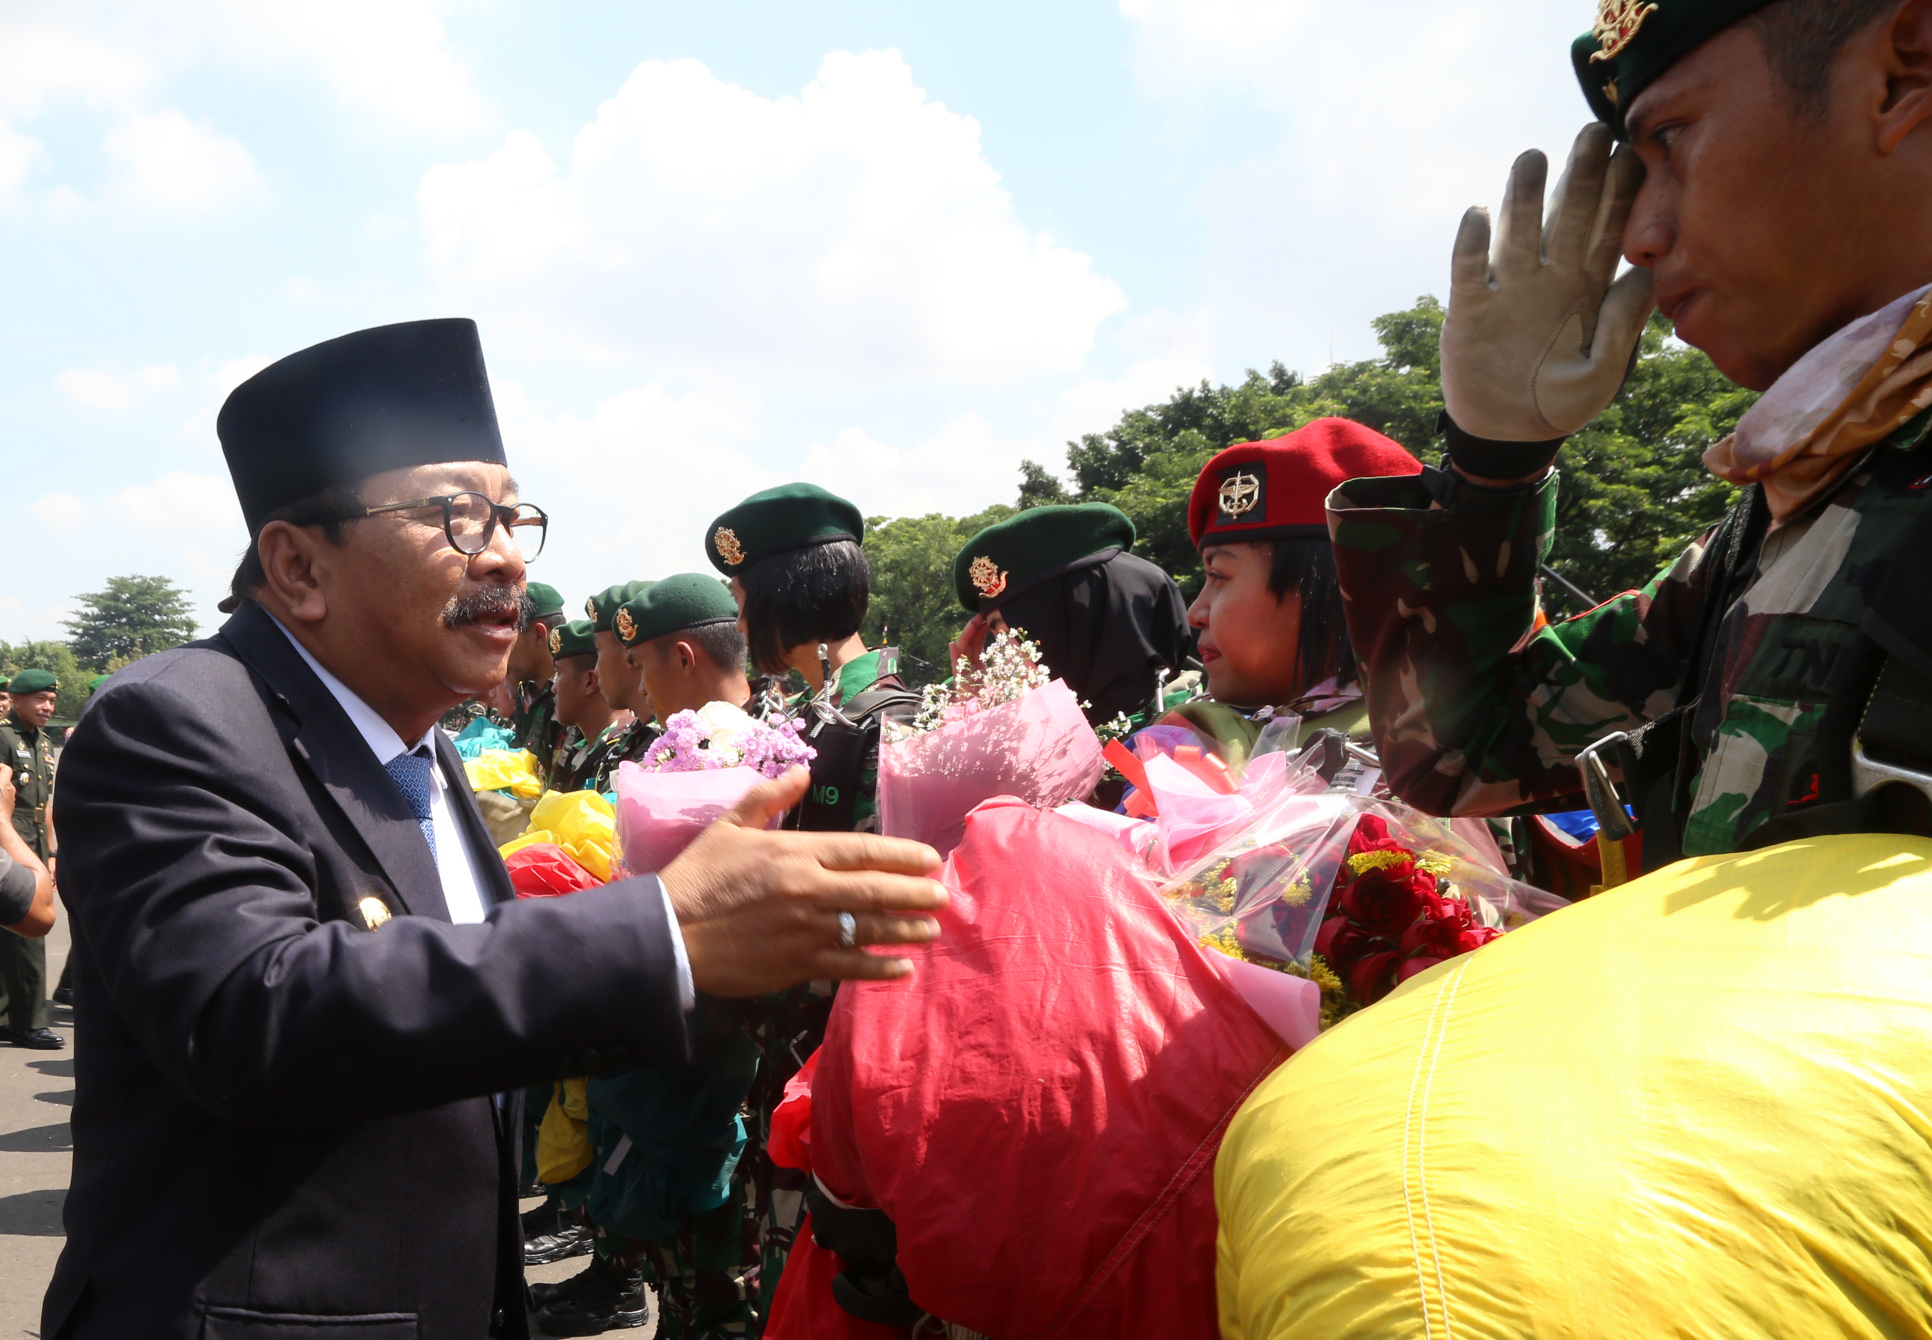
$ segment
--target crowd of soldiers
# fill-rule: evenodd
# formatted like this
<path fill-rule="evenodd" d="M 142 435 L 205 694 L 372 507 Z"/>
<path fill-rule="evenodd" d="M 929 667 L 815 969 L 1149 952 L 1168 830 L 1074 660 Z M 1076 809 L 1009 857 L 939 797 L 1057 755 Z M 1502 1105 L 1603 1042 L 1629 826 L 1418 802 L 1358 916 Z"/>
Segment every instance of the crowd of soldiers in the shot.
<path fill-rule="evenodd" d="M 1170 574 L 1132 552 L 1136 528 L 1120 510 L 1103 503 L 1031 508 L 974 536 L 952 563 L 962 628 L 955 652 L 976 661 L 989 638 L 1009 629 L 1036 643 L 1048 668 L 1071 685 L 1091 720 L 1140 726 L 1170 711 L 1239 758 L 1274 720 L 1367 741 L 1367 725 L 1321 510 L 1323 497 L 1344 478 L 1417 472 L 1421 464 L 1396 442 L 1348 420 L 1322 419 L 1284 437 L 1229 448 L 1206 465 L 1191 498 L 1188 519 L 1208 573 L 1192 609 Z M 641 760 L 671 717 L 719 701 L 764 718 L 798 720 L 815 751 L 810 791 L 786 822 L 812 831 L 872 831 L 883 723 L 912 721 L 922 700 L 901 675 L 897 649 L 867 646 L 862 634 L 870 588 L 862 514 L 851 502 L 802 482 L 755 494 L 710 523 L 704 545 L 715 571 L 616 583 L 588 596 L 577 619 L 554 587 L 529 582 L 530 622 L 514 650 L 503 694 L 516 744 L 535 753 L 549 790 L 615 792 L 618 767 Z M 544 1199 L 523 1217 L 527 1264 L 591 1257 L 576 1276 L 531 1287 L 538 1324 L 555 1336 L 645 1325 L 655 1293 L 665 1337 L 737 1337 L 758 1333 L 799 1221 L 816 1193 L 807 1176 L 775 1164 L 764 1150 L 774 1108 L 825 1030 L 833 986 L 822 982 L 749 1002 L 702 1001 L 695 1025 L 694 1065 L 678 1071 L 641 1070 L 537 1086 L 525 1093 L 525 1190 Z M 588 1128 L 592 1155 L 580 1168 L 544 1167 L 542 1126 L 553 1105 Z"/>

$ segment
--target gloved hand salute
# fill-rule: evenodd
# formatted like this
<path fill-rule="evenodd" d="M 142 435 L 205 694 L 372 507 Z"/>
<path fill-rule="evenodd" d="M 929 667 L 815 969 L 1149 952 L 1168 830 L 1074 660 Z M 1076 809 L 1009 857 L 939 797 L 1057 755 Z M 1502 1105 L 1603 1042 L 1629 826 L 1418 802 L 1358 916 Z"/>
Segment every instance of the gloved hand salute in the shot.
<path fill-rule="evenodd" d="M 1606 408 L 1623 384 L 1636 344 L 1654 304 L 1650 271 L 1635 268 L 1616 278 L 1624 226 L 1644 174 L 1641 162 L 1627 145 L 1614 151 L 1610 127 L 1593 122 L 1578 134 L 1546 224 L 1542 205 L 1548 164 L 1541 151 L 1524 152 L 1513 164 L 1493 248 L 1488 210 L 1473 206 L 1462 219 L 1454 250 L 1449 306 L 1441 335 L 1442 373 L 1451 459 L 1467 476 L 1510 481 L 1538 475 L 1552 462 L 1561 439 L 1585 426 Z"/>

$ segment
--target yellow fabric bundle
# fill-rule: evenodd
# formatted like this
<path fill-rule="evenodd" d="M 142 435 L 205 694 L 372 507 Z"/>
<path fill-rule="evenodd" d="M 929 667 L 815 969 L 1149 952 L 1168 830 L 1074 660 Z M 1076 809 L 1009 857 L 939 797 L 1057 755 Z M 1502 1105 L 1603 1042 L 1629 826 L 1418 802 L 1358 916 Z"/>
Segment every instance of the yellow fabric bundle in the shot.
<path fill-rule="evenodd" d="M 567 1182 L 588 1167 L 594 1155 L 594 1146 L 587 1129 L 587 1079 L 569 1078 L 556 1082 L 554 1100 L 546 1110 L 539 1127 L 536 1160 L 538 1181 L 552 1186 Z"/>
<path fill-rule="evenodd" d="M 1459 1337 L 1922 1337 L 1932 1335 L 1932 841 L 1872 835 L 1807 840 L 1760 852 L 1686 861 L 1548 917 L 1422 975 L 1300 1052 L 1258 1088 L 1231 1125 L 1216 1166 L 1222 1332 L 1230 1340 L 1453 1340 Z"/>
<path fill-rule="evenodd" d="M 542 794 L 543 784 L 535 755 L 527 750 L 487 750 L 463 764 L 472 791 L 506 790 L 520 798 L 532 798 Z"/>
<path fill-rule="evenodd" d="M 599 879 L 608 881 L 612 876 L 615 841 L 615 810 L 602 795 L 590 791 L 544 792 L 531 812 L 528 830 L 499 847 L 499 854 L 506 858 L 520 848 L 538 843 L 551 843 L 560 847 Z"/>

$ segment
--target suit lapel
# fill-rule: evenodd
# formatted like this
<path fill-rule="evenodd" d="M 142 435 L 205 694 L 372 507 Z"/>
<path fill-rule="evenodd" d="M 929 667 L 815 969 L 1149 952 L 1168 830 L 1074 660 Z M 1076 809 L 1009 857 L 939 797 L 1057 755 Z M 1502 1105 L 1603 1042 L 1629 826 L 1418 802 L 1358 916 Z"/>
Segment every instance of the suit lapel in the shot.
<path fill-rule="evenodd" d="M 309 668 L 271 618 L 250 602 L 244 603 L 219 634 L 286 705 L 298 723 L 290 745 L 365 842 L 402 906 L 397 911 L 449 921 L 437 867 L 408 803 L 333 695 Z"/>
<path fill-rule="evenodd" d="M 490 907 L 514 900 L 515 891 L 482 818 L 460 757 L 445 734 L 438 730 L 433 737 L 438 761 L 449 784 L 452 813 L 468 847 L 480 890 Z"/>

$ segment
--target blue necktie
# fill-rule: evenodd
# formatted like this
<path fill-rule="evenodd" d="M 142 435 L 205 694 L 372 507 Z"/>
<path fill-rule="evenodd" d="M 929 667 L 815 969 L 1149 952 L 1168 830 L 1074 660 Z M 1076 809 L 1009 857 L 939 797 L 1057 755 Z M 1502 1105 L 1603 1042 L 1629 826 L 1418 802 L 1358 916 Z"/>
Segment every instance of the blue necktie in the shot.
<path fill-rule="evenodd" d="M 431 798 L 435 780 L 433 775 L 434 761 L 425 753 L 406 753 L 392 758 L 384 765 L 409 805 L 428 844 L 433 862 L 438 854 L 432 815 Z"/>

